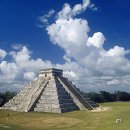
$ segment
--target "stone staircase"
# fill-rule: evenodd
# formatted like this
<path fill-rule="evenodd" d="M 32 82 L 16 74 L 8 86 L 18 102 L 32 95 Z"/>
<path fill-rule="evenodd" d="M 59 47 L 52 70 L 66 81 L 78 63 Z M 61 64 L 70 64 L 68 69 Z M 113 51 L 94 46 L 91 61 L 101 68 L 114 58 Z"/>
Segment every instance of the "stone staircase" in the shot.
<path fill-rule="evenodd" d="M 89 99 L 85 99 L 81 94 L 79 90 L 66 78 L 65 79 L 62 75 L 62 72 L 64 71 L 56 69 L 52 68 L 52 69 L 41 70 L 39 73 L 39 74 L 38 78 L 31 83 L 26 86 L 23 90 L 12 99 L 1 107 L 1 109 L 10 109 L 16 111 L 25 112 L 32 111 L 45 112 L 49 112 L 60 113 L 73 111 L 80 110 L 84 110 L 89 109 L 87 110 L 92 110 L 98 105 Z"/>
<path fill-rule="evenodd" d="M 56 77 L 52 77 L 48 84 L 47 85 L 36 105 L 36 108 L 35 106 L 34 111 L 47 112 L 53 112 L 57 113 L 66 112 L 77 110 L 79 110 L 79 109 L 71 97 L 65 89 L 60 82 Z"/>
<path fill-rule="evenodd" d="M 22 92 L 18 94 L 14 97 L 12 98 L 14 99 L 8 100 L 10 101 L 3 105 L 5 106 L 1 107 L 4 109 L 9 109 L 17 111 L 20 107 L 20 106 L 23 102 L 24 101 L 26 96 L 28 96 L 28 94 L 32 86 L 30 85 L 29 85 L 25 86 L 25 88 L 21 91 Z M 24 105 L 26 105 L 25 103 Z"/>
<path fill-rule="evenodd" d="M 65 89 L 66 87 L 66 90 L 70 93 L 71 97 L 73 97 L 74 102 L 76 103 L 80 110 L 85 110 L 86 109 L 91 110 L 95 109 L 94 108 L 91 103 L 84 99 L 84 97 L 79 93 L 81 92 L 77 91 L 76 87 L 66 78 L 60 77 L 58 78 L 60 81 L 64 86 Z"/>
<path fill-rule="evenodd" d="M 43 90 L 43 88 L 47 82 L 47 79 L 46 78 L 40 79 L 39 77 L 39 80 L 35 81 L 34 81 L 30 84 L 26 86 L 25 87 L 21 92 L 14 97 L 8 102 L 2 106 L 2 109 L 10 109 L 15 111 L 19 111 L 23 112 L 22 111 L 26 112 L 29 111 L 34 103 L 34 101 L 36 100 L 37 96 L 39 96 L 39 93 L 36 94 L 37 91 L 42 88 Z M 35 94 L 35 100 L 34 99 L 33 97 Z"/>

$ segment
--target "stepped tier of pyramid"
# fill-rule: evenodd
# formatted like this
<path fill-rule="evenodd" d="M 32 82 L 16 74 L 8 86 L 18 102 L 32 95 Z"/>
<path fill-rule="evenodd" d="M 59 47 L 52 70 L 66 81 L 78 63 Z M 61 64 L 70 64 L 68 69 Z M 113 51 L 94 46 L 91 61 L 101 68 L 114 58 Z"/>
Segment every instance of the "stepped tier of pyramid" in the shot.
<path fill-rule="evenodd" d="M 76 88 L 68 79 L 63 77 L 62 75 L 63 71 L 58 69 L 47 69 L 45 70 L 41 70 L 37 79 L 36 78 L 33 82 L 26 86 L 25 87 L 23 90 L 12 99 L 8 102 L 2 106 L 2 109 L 10 109 L 16 111 L 25 112 L 32 111 L 45 112 L 49 112 L 60 113 L 73 111 L 78 110 L 86 110 L 84 109 L 92 110 L 98 104 L 96 104 L 88 99 L 84 99 L 84 98 Z"/>

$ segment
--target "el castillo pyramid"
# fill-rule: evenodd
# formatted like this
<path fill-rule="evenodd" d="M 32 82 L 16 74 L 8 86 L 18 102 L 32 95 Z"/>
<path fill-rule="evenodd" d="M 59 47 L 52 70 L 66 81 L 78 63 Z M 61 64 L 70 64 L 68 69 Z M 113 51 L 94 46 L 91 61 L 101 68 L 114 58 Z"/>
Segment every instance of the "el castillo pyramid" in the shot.
<path fill-rule="evenodd" d="M 60 113 L 73 111 L 78 110 L 86 110 L 84 109 L 93 110 L 96 105 L 96 104 L 88 99 L 84 99 L 84 98 L 76 88 L 68 79 L 63 77 L 62 75 L 63 71 L 58 69 L 45 69 L 47 70 L 42 70 L 39 72 L 39 76 L 33 82 L 26 86 L 25 87 L 23 90 L 12 99 L 8 102 L 2 106 L 2 109 L 10 109 L 14 111 L 26 112 L 31 111 L 45 112 L 49 112 Z"/>

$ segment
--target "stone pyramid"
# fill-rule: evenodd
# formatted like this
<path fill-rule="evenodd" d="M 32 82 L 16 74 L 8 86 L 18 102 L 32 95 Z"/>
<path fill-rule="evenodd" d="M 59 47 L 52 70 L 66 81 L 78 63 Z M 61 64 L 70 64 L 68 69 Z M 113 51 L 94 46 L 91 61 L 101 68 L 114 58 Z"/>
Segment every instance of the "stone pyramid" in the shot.
<path fill-rule="evenodd" d="M 10 109 L 15 111 L 26 112 L 30 111 L 47 112 L 61 113 L 66 112 L 78 110 L 83 110 L 87 109 L 90 110 L 94 109 L 94 106 L 91 101 L 88 100 L 88 101 L 84 99 L 84 98 L 76 88 L 68 79 L 63 77 L 62 75 L 63 71 L 58 69 L 48 69 L 44 70 L 41 70 L 37 79 L 36 78 L 33 82 L 26 86 L 25 87 L 23 90 L 12 99 L 8 102 L 2 106 L 2 109 Z"/>

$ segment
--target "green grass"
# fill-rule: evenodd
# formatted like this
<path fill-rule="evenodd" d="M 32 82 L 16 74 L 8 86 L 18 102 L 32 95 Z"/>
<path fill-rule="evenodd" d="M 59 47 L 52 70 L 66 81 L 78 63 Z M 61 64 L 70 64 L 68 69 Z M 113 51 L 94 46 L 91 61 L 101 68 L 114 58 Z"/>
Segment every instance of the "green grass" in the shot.
<path fill-rule="evenodd" d="M 106 111 L 95 112 L 85 111 L 79 111 L 66 113 L 60 114 L 43 113 L 33 112 L 26 113 L 14 112 L 7 110 L 0 110 L 0 130 L 130 130 L 130 102 L 116 102 L 112 103 L 108 103 L 100 104 L 100 105 L 105 107 L 109 107 L 110 109 Z M 115 122 L 117 118 L 122 118 L 123 122 L 121 123 L 117 123 Z"/>

